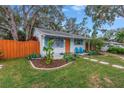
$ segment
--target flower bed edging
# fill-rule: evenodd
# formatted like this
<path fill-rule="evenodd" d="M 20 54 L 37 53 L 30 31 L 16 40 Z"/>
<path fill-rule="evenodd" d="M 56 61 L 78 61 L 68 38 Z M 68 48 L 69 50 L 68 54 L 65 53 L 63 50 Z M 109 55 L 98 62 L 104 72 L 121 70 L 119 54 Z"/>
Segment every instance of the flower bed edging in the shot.
<path fill-rule="evenodd" d="M 34 69 L 41 70 L 54 70 L 66 67 L 68 65 L 73 63 L 74 62 L 70 62 L 64 65 L 58 67 L 50 68 L 39 68 L 35 66 L 34 65 L 31 61 L 30 59 L 29 62 Z"/>

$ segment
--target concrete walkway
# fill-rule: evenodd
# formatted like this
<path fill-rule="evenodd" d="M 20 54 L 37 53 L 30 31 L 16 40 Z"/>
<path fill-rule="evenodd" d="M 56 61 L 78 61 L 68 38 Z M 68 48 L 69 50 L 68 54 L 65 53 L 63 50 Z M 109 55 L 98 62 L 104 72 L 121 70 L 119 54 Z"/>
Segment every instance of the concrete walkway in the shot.
<path fill-rule="evenodd" d="M 110 62 L 100 61 L 95 59 L 87 58 L 89 57 L 85 57 L 82 59 L 90 60 L 90 61 L 102 64 L 111 66 L 116 68 L 123 69 L 124 69 L 124 66 L 113 64 L 108 63 Z"/>

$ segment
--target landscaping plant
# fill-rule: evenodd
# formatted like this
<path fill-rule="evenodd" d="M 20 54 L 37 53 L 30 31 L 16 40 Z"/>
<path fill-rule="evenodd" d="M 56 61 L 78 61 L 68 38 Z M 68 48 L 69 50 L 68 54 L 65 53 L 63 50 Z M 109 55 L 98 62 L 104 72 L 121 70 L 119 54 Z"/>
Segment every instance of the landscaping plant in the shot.
<path fill-rule="evenodd" d="M 88 55 L 97 55 L 97 52 L 94 50 L 90 50 L 89 52 L 88 50 Z"/>
<path fill-rule="evenodd" d="M 75 55 L 68 53 L 69 54 L 65 53 L 63 57 L 63 58 L 66 62 L 70 62 L 76 60 L 76 57 L 78 57 L 75 53 Z"/>
<path fill-rule="evenodd" d="M 114 46 L 110 46 L 108 50 L 108 52 L 118 54 L 124 54 L 124 48 Z"/>
<path fill-rule="evenodd" d="M 124 43 L 124 30 L 117 32 L 115 40 L 116 38 L 117 42 Z"/>
<path fill-rule="evenodd" d="M 41 57 L 41 56 L 35 53 L 31 53 L 33 54 L 28 55 L 26 58 L 30 60 L 33 58 L 37 58 Z"/>
<path fill-rule="evenodd" d="M 44 49 L 42 50 L 46 52 L 46 64 L 50 64 L 52 62 L 53 58 L 53 52 L 54 54 L 53 49 L 52 47 L 54 43 L 54 40 L 49 40 L 46 47 L 42 48 Z"/>
<path fill-rule="evenodd" d="M 91 45 L 95 47 L 96 48 L 92 51 L 88 51 L 90 52 L 94 52 L 94 54 L 100 54 L 99 53 L 101 50 L 102 45 L 103 47 L 104 41 L 100 38 L 94 38 L 90 40 Z M 95 52 L 96 52 L 97 53 L 95 53 Z"/>

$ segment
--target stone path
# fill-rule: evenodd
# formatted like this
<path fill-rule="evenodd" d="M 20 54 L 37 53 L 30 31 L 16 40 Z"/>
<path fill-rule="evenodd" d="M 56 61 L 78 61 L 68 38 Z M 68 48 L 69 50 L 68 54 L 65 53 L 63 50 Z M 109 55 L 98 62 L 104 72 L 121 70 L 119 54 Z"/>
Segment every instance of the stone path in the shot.
<path fill-rule="evenodd" d="M 0 69 L 4 68 L 3 67 L 3 65 L 0 65 Z"/>
<path fill-rule="evenodd" d="M 124 67 L 119 65 L 112 65 L 112 67 L 121 68 L 119 69 L 124 69 Z"/>
<path fill-rule="evenodd" d="M 108 62 L 100 61 L 98 60 L 85 57 L 83 59 L 89 60 L 93 62 L 95 62 L 106 65 L 110 65 L 110 63 Z M 124 66 L 113 64 L 111 66 L 116 68 L 123 69 L 124 69 Z"/>
<path fill-rule="evenodd" d="M 109 65 L 109 63 L 108 62 L 100 61 L 99 63 L 107 65 Z"/>
<path fill-rule="evenodd" d="M 97 62 L 99 61 L 95 59 L 90 59 L 90 61 Z"/>
<path fill-rule="evenodd" d="M 121 58 L 123 60 L 124 60 L 124 56 L 123 55 L 119 55 L 110 53 L 107 53 L 107 55 L 110 55 Z"/>
<path fill-rule="evenodd" d="M 120 56 L 120 58 L 124 60 L 124 57 Z"/>

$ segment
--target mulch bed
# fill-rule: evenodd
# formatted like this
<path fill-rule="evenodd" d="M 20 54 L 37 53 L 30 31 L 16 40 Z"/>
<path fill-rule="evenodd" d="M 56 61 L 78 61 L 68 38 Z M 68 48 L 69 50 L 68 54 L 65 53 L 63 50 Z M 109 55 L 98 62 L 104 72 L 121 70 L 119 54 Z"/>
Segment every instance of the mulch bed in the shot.
<path fill-rule="evenodd" d="M 67 64 L 67 62 L 61 59 L 60 61 L 60 59 L 56 60 L 52 60 L 54 61 L 50 64 L 46 64 L 46 59 L 32 59 L 31 61 L 35 67 L 42 68 L 52 68 L 61 66 Z"/>

